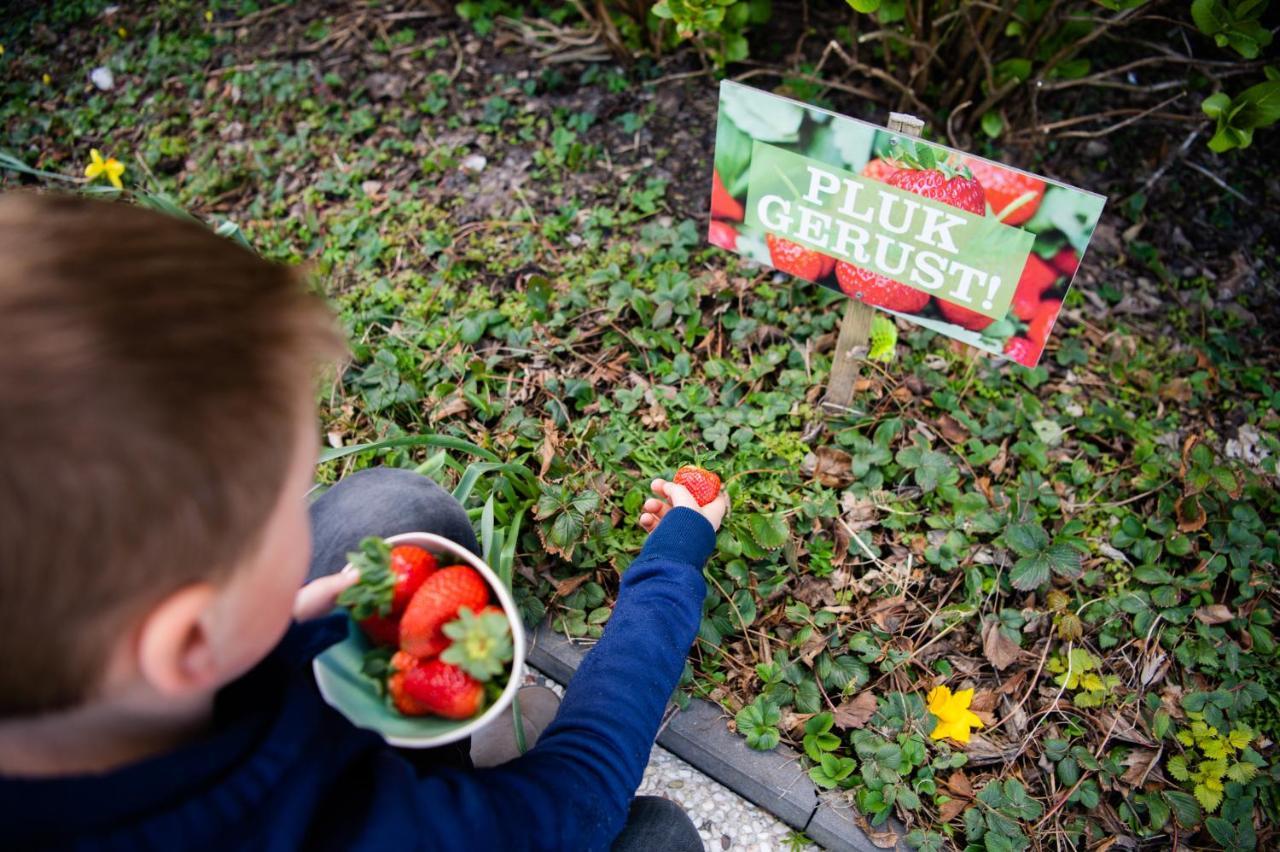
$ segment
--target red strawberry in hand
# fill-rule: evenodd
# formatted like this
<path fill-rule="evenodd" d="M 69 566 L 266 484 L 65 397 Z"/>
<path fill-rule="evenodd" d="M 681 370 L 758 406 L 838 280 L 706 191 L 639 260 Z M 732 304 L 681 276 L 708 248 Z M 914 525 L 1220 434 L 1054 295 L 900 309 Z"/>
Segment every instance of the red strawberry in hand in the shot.
<path fill-rule="evenodd" d="M 869 270 L 842 261 L 836 263 L 835 272 L 841 290 L 851 298 L 889 310 L 910 313 L 920 312 L 932 298 L 928 293 L 907 286 Z"/>
<path fill-rule="evenodd" d="M 1046 190 L 1045 182 L 1030 175 L 974 158 L 966 158 L 965 163 L 985 191 L 986 198 L 995 214 L 1005 224 L 1018 225 L 1030 220 L 1037 210 Z M 1029 199 L 1006 215 L 1001 215 L 1008 207 L 1025 195 L 1029 195 Z"/>
<path fill-rule="evenodd" d="M 829 275 L 834 267 L 836 259 L 772 234 L 766 234 L 766 240 L 773 265 L 778 270 L 809 281 L 815 282 Z"/>
<path fill-rule="evenodd" d="M 467 719 L 479 712 L 484 702 L 484 686 L 457 667 L 438 660 L 431 660 L 426 662 L 421 662 L 405 671 L 403 679 L 403 693 L 427 712 L 450 719 Z"/>
<path fill-rule="evenodd" d="M 713 218 L 726 219 L 737 221 L 743 221 L 745 212 L 743 206 L 726 189 L 717 171 L 713 169 L 713 182 L 711 202 L 711 214 Z"/>
<path fill-rule="evenodd" d="M 1015 336 L 1008 340 L 1004 348 L 1005 354 L 1013 360 L 1027 367 L 1034 367 L 1043 347 L 1025 337 Z"/>
<path fill-rule="evenodd" d="M 1045 344 L 1063 303 L 1057 300 L 1045 300 L 1038 308 L 1034 316 L 1031 320 L 1027 334 L 1028 338 L 1042 348 Z"/>
<path fill-rule="evenodd" d="M 416 592 L 401 617 L 399 639 L 401 649 L 419 658 L 429 658 L 437 655 L 449 645 L 449 640 L 442 631 L 443 625 L 457 618 L 459 609 L 465 606 L 474 612 L 482 609 L 489 601 L 489 589 L 484 579 L 473 569 L 463 564 L 441 569 L 428 578 Z"/>
<path fill-rule="evenodd" d="M 392 548 L 379 537 L 369 537 L 361 542 L 359 551 L 348 555 L 349 561 L 361 572 L 359 581 L 340 595 L 337 602 L 350 608 L 352 614 L 370 640 L 376 644 L 394 646 L 398 643 L 399 618 L 415 592 L 437 568 L 434 556 L 424 549 L 413 545 L 403 545 Z"/>
<path fill-rule="evenodd" d="M 714 501 L 720 492 L 721 480 L 717 475 L 701 467 L 688 465 L 680 467 L 673 479 L 674 483 L 687 489 L 701 507 Z"/>

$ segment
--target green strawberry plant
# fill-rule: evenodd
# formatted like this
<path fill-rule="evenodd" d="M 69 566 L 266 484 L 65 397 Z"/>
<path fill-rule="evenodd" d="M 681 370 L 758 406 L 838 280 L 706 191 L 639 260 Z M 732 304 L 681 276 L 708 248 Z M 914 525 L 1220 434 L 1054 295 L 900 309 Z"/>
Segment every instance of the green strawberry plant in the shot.
<path fill-rule="evenodd" d="M 777 726 L 781 719 L 781 711 L 771 702 L 763 696 L 759 696 L 750 704 L 745 706 L 734 716 L 738 732 L 744 735 L 749 746 L 755 749 L 765 751 L 775 748 L 782 738 Z"/>
<path fill-rule="evenodd" d="M 1184 754 L 1172 756 L 1167 762 L 1167 770 L 1175 779 L 1193 786 L 1193 793 L 1206 812 L 1213 813 L 1223 801 L 1226 783 L 1234 784 L 1233 794 L 1238 797 L 1260 771 L 1266 768 L 1266 762 L 1250 745 L 1257 737 L 1257 733 L 1246 725 L 1239 724 L 1224 732 L 1204 721 L 1204 713 L 1187 712 L 1190 726 L 1177 732 L 1176 740 L 1188 750 Z"/>
<path fill-rule="evenodd" d="M 1071 648 L 1067 655 L 1052 655 L 1045 669 L 1054 676 L 1054 682 L 1073 694 L 1073 701 L 1077 707 L 1088 708 L 1097 707 L 1120 699 L 1118 692 L 1121 682 L 1118 676 L 1098 671 L 1102 663 L 1092 654 L 1084 648 Z"/>
<path fill-rule="evenodd" d="M 964 825 L 969 849 L 984 849 L 993 852 L 997 850 L 1012 850 L 1016 852 L 1029 848 L 1030 841 L 1022 828 L 1022 821 L 1034 821 L 1044 813 L 1044 807 L 1040 802 L 1028 796 L 1025 788 L 1018 780 L 1010 778 L 1004 781 L 992 780 L 976 793 L 974 806 L 964 811 Z"/>

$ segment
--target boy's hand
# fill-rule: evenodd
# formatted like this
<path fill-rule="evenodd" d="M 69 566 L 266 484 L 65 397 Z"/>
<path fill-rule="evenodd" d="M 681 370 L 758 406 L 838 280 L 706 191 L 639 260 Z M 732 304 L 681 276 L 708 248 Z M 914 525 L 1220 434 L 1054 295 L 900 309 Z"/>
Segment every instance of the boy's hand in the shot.
<path fill-rule="evenodd" d="M 336 605 L 336 599 L 342 592 L 356 583 L 359 579 L 359 571 L 349 566 L 338 573 L 319 578 L 303 586 L 295 596 L 293 616 L 296 621 L 303 621 L 320 617 L 331 613 Z"/>
<path fill-rule="evenodd" d="M 714 500 L 704 506 L 699 506 L 695 498 L 684 487 L 662 479 L 654 479 L 651 488 L 657 499 L 651 498 L 645 501 L 637 523 L 649 534 L 670 509 L 674 507 L 684 507 L 696 511 L 709 521 L 714 529 L 718 530 L 724 517 L 728 513 L 729 505 L 726 491 L 722 490 Z"/>

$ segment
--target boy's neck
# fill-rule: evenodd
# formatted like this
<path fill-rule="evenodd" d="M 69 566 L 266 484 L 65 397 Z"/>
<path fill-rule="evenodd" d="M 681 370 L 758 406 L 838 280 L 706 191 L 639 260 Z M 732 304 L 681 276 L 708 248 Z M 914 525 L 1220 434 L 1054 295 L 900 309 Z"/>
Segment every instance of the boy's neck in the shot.
<path fill-rule="evenodd" d="M 105 772 L 167 752 L 199 736 L 208 726 L 212 718 L 213 694 L 196 696 L 181 703 L 171 702 L 163 708 L 140 713 L 133 709 L 126 710 L 114 705 L 94 704 L 44 716 L 0 722 L 0 775 L 42 777 L 65 776 Z"/>

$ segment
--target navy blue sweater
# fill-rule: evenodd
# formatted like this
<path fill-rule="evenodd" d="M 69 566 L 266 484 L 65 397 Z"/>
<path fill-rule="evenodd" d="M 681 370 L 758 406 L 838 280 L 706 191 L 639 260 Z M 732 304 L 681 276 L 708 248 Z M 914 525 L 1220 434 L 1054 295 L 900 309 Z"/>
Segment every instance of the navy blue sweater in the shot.
<path fill-rule="evenodd" d="M 294 626 L 271 655 L 253 671 L 218 693 L 214 729 L 202 740 L 164 755 L 100 775 L 46 779 L 0 778 L 0 844 L 6 848 L 161 849 L 165 850 L 258 849 L 410 850 L 606 849 L 621 829 L 642 774 L 667 701 L 677 683 L 698 626 L 705 589 L 701 568 L 715 546 L 712 525 L 690 509 L 675 509 L 667 514 L 623 577 L 616 607 L 600 642 L 588 654 L 569 687 L 556 718 L 526 756 L 487 770 L 426 769 L 370 732 L 357 729 L 323 702 L 314 684 L 309 661 L 346 633 L 342 615 Z"/>

